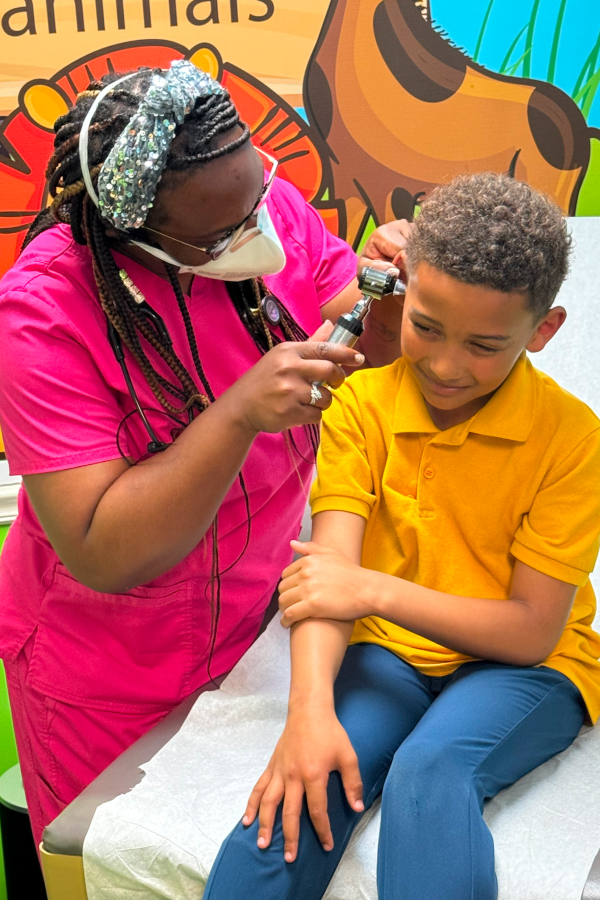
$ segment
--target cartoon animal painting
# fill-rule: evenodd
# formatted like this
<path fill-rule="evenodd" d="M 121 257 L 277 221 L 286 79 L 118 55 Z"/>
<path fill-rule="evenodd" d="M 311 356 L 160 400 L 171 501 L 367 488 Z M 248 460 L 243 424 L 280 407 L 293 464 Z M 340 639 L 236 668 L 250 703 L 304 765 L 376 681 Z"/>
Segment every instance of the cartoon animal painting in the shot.
<path fill-rule="evenodd" d="M 342 235 L 356 247 L 370 217 L 378 224 L 396 217 L 411 217 L 416 201 L 435 186 L 465 171 L 508 172 L 553 196 L 564 212 L 573 216 L 579 190 L 589 161 L 591 131 L 574 100 L 550 83 L 492 73 L 476 63 L 433 28 L 427 0 L 332 0 L 304 78 L 304 101 L 309 120 L 327 144 L 331 162 L 334 196 L 343 202 Z"/>
<path fill-rule="evenodd" d="M 222 57 L 214 46 L 203 42 L 190 49 L 172 41 L 148 40 L 118 44 L 76 60 L 48 80 L 31 80 L 21 89 L 18 106 L 0 126 L 0 275 L 14 262 L 29 224 L 47 201 L 44 169 L 52 150 L 54 120 L 66 111 L 89 82 L 111 71 L 125 72 L 141 65 L 166 68 L 172 59 L 187 58 L 222 81 L 251 129 L 253 142 L 279 159 L 281 176 L 291 181 L 318 210 L 328 228 L 358 248 L 368 226 L 399 217 L 410 218 L 421 197 L 462 171 L 507 171 L 552 195 L 567 214 L 574 214 L 579 190 L 590 160 L 590 136 L 600 137 L 598 129 L 589 129 L 580 110 L 564 92 L 546 82 L 491 72 L 473 61 L 433 27 L 428 0 L 331 0 L 304 77 L 304 103 L 310 125 L 278 93 Z"/>
<path fill-rule="evenodd" d="M 316 201 L 331 184 L 331 172 L 327 150 L 298 113 L 265 85 L 232 64 L 223 63 L 216 48 L 208 44 L 200 44 L 190 50 L 168 41 L 121 44 L 76 61 L 47 81 L 38 80 L 27 83 L 20 93 L 18 108 L 3 121 L 0 131 L 0 275 L 14 263 L 29 225 L 48 200 L 44 171 L 52 151 L 54 119 L 65 113 L 88 83 L 111 71 L 125 72 L 143 65 L 167 69 L 172 60 L 185 57 L 218 79 L 229 91 L 244 121 L 249 124 L 253 142 L 278 159 L 280 176 L 293 183 L 309 202 Z M 324 203 L 320 211 L 328 228 L 336 234 L 339 229 L 336 203 Z"/>

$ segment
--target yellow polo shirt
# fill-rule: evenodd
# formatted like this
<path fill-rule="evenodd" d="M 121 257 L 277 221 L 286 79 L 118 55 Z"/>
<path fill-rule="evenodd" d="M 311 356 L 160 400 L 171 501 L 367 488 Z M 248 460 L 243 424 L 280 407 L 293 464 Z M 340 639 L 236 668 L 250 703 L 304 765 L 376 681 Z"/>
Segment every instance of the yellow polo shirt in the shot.
<path fill-rule="evenodd" d="M 533 367 L 524 353 L 495 395 L 469 420 L 442 432 L 433 424 L 417 383 L 402 359 L 387 367 L 357 372 L 336 392 L 332 406 L 324 415 L 321 445 L 311 499 L 313 515 L 324 510 L 344 510 L 367 518 L 361 565 L 449 594 L 503 600 L 508 598 L 515 559 L 579 589 L 566 627 L 554 651 L 543 664 L 563 672 L 581 691 L 593 722 L 600 715 L 600 636 L 591 629 L 597 603 L 589 578 L 598 555 L 600 527 L 600 419 L 584 404 Z M 385 646 L 427 675 L 446 675 L 470 658 L 380 618 L 370 617 L 356 622 L 352 642 L 372 642 Z"/>

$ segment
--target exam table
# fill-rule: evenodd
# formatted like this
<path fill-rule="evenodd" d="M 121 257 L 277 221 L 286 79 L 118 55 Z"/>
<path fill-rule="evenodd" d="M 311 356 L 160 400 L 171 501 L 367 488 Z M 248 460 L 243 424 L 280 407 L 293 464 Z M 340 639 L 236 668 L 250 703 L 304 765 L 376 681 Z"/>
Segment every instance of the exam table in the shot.
<path fill-rule="evenodd" d="M 149 762 L 179 732 L 204 688 L 189 697 L 170 714 L 126 751 L 100 775 L 45 829 L 41 851 L 42 865 L 47 886 L 48 900 L 88 900 L 84 879 L 83 845 L 95 812 L 99 806 L 129 793 L 144 777 L 140 767 Z M 548 811 L 554 840 L 568 839 L 569 831 L 563 830 L 573 816 L 573 768 L 571 764 L 571 777 L 562 786 L 558 772 L 559 791 L 554 790 L 549 810 L 543 796 L 538 804 L 539 820 L 536 813 L 532 819 L 531 810 L 513 786 L 490 802 L 509 808 L 512 828 L 526 834 L 528 830 L 548 829 Z M 546 893 L 546 888 L 531 894 L 532 900 L 580 900 L 600 900 L 600 849 L 595 856 L 586 881 L 579 862 L 577 871 L 581 876 L 581 894 L 564 893 L 558 888 L 555 893 Z M 528 868 L 527 881 L 539 879 L 538 883 L 546 885 L 553 880 L 550 874 L 557 864 L 552 852 L 550 840 L 548 849 L 538 836 L 533 845 L 532 859 Z M 579 753 L 592 753 L 595 757 L 596 772 L 600 772 L 600 730 L 585 728 L 575 743 L 580 743 Z M 261 633 L 276 614 L 276 597 L 265 615 Z M 534 780 L 527 785 L 523 779 L 525 799 L 540 787 Z M 592 854 L 600 843 L 600 829 L 592 836 Z M 140 892 L 141 898 L 159 897 L 146 889 Z M 594 803 L 594 787 L 588 780 L 590 801 Z M 360 893 L 361 897 L 377 900 L 375 894 Z M 530 896 L 525 889 L 517 900 L 523 900 Z M 558 757 L 574 752 L 575 744 Z M 245 794 L 239 798 L 240 811 L 245 801 Z M 488 821 L 495 838 L 496 832 L 494 825 Z M 274 621 L 269 631 L 280 627 Z M 334 894 L 346 900 L 343 891 Z M 590 739 L 594 739 L 586 746 L 580 742 Z M 201 896 L 201 886 L 199 882 L 197 897 Z M 557 769 L 550 776 L 557 780 Z M 600 825 L 600 819 L 595 818 L 596 826 Z M 556 757 L 557 765 L 564 764 Z M 206 690 L 217 690 L 216 685 Z"/>

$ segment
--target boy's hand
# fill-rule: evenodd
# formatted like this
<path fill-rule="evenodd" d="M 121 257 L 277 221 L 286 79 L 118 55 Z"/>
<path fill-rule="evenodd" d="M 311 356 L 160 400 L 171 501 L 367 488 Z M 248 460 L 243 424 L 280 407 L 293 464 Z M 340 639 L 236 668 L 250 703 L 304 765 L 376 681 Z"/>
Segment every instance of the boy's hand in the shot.
<path fill-rule="evenodd" d="M 267 768 L 253 789 L 242 822 L 248 827 L 259 813 L 258 847 L 264 849 L 269 846 L 277 807 L 283 799 L 282 817 L 284 840 L 284 858 L 289 864 L 296 859 L 303 797 L 306 792 L 309 814 L 324 849 L 331 850 L 334 844 L 327 811 L 327 786 L 330 771 L 336 770 L 340 772 L 348 803 L 357 814 L 363 811 L 362 784 L 357 757 L 348 737 L 330 704 L 289 713 L 285 728 Z"/>
<path fill-rule="evenodd" d="M 377 578 L 378 573 L 361 568 L 341 553 L 312 542 L 303 543 L 292 540 L 291 545 L 294 551 L 303 555 L 283 571 L 279 591 L 280 595 L 279 606 L 283 614 L 281 623 L 285 628 L 305 618 L 326 618 L 344 621 L 352 621 L 373 614 L 372 595 L 372 580 Z"/>

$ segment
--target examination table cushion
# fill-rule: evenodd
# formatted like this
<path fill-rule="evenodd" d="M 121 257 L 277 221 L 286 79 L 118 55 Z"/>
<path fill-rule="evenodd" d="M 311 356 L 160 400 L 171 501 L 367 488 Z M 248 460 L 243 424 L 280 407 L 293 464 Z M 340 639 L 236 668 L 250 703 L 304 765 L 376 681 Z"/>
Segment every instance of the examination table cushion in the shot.
<path fill-rule="evenodd" d="M 88 900 L 151 900 L 157 896 L 171 900 L 198 900 L 221 842 L 241 816 L 249 792 L 267 762 L 284 723 L 289 676 L 288 635 L 275 619 L 218 690 L 201 695 L 196 701 L 179 732 L 142 767 L 145 777 L 132 790 L 97 808 L 85 840 L 83 853 Z M 600 784 L 600 729 L 584 728 L 572 746 L 500 794 L 486 805 L 485 818 L 494 835 L 500 900 L 579 900 L 597 849 L 600 832 L 600 804 L 590 801 L 592 786 Z M 377 805 L 363 818 L 325 895 L 328 900 L 376 900 L 376 854 L 379 813 Z"/>

